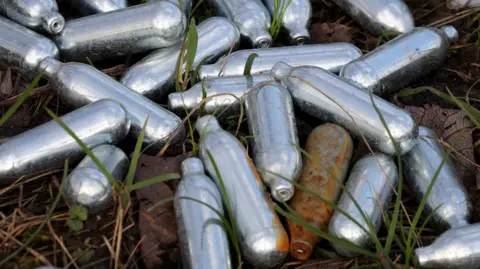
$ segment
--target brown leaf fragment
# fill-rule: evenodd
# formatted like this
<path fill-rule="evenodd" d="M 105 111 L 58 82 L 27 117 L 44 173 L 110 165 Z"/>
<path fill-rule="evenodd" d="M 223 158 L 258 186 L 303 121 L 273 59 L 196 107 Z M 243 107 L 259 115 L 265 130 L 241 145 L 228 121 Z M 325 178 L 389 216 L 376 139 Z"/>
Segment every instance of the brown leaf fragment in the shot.
<path fill-rule="evenodd" d="M 353 38 L 353 35 L 355 31 L 351 28 L 347 26 L 342 24 L 328 23 L 316 23 L 311 25 L 310 33 L 311 37 L 311 41 L 314 43 L 323 43 L 346 42 L 352 42 Z"/>
<path fill-rule="evenodd" d="M 8 68 L 5 72 L 2 78 L 0 85 L 0 92 L 3 96 L 7 97 L 11 95 L 13 91 L 13 87 L 12 76 L 10 68 Z"/>

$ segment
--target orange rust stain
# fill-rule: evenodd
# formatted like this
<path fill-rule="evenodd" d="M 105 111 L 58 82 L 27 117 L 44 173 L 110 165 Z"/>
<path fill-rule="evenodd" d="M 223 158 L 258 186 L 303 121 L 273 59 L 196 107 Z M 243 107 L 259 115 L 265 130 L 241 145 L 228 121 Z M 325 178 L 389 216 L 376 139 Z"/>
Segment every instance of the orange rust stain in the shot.
<path fill-rule="evenodd" d="M 272 221 L 274 225 L 277 229 L 278 235 L 276 242 L 276 249 L 279 251 L 284 252 L 288 252 L 289 248 L 289 238 L 278 217 L 275 213 Z M 271 199 L 269 202 L 271 203 Z"/>

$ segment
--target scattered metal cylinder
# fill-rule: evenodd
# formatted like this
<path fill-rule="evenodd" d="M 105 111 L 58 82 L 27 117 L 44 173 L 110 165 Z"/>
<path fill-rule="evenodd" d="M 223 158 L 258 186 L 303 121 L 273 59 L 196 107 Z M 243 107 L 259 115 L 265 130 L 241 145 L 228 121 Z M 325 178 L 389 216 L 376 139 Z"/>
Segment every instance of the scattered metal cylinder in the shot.
<path fill-rule="evenodd" d="M 480 263 L 480 225 L 479 223 L 458 228 L 450 229 L 438 237 L 431 245 L 415 249 L 415 258 L 421 268 L 450 269 L 476 269 Z"/>
<path fill-rule="evenodd" d="M 182 163 L 181 168 L 183 176 L 177 188 L 175 195 L 174 206 L 176 215 L 179 244 L 182 256 L 182 266 L 186 269 L 221 268 L 229 269 L 233 268 L 231 261 L 227 234 L 217 213 L 206 205 L 213 207 L 218 212 L 223 213 L 222 197 L 216 185 L 205 173 L 203 164 L 201 160 L 197 158 L 187 158 Z M 181 199 L 185 197 L 197 200 Z"/>
<path fill-rule="evenodd" d="M 263 73 L 268 74 L 276 62 L 284 62 L 295 67 L 304 65 L 320 67 L 331 72 L 338 73 L 348 63 L 362 56 L 361 51 L 353 45 L 348 43 L 334 43 L 332 44 L 320 44 L 262 49 L 241 50 L 230 54 L 226 57 L 213 64 L 202 66 L 199 73 L 200 78 L 210 77 L 243 75 L 246 63 L 249 56 L 255 52 L 258 56 L 253 61 L 251 68 L 250 74 L 259 74 Z"/>
<path fill-rule="evenodd" d="M 85 154 L 81 146 L 55 121 L 53 120 L 8 139 L 0 145 L 0 184 L 9 184 L 23 176 L 63 167 L 65 159 L 69 159 L 70 164 L 80 160 Z M 120 104 L 111 100 L 101 100 L 78 109 L 59 118 L 90 148 L 105 144 L 115 144 L 121 141 L 127 135 L 130 125 L 126 112 Z"/>
<path fill-rule="evenodd" d="M 254 87 L 245 97 L 245 104 L 247 115 L 249 130 L 253 140 L 254 162 L 264 183 L 269 187 L 272 196 L 276 201 L 285 202 L 291 199 L 295 191 L 293 184 L 285 179 L 296 181 L 300 174 L 302 167 L 302 159 L 298 138 L 292 99 L 288 90 L 278 83 L 272 82 L 265 82 Z"/>
<path fill-rule="evenodd" d="M 179 6 L 182 11 L 188 16 L 189 14 L 189 12 L 192 6 L 192 0 L 148 0 L 145 2 L 153 2 L 164 1 L 168 1 L 175 4 Z"/>
<path fill-rule="evenodd" d="M 51 58 L 47 58 L 40 64 L 40 68 L 45 70 L 45 74 L 51 85 L 64 102 L 76 108 L 81 107 L 87 104 L 101 99 L 108 98 L 114 99 L 124 106 L 128 114 L 128 117 L 131 122 L 130 134 L 134 139 L 138 138 L 148 115 L 148 122 L 145 129 L 144 147 L 148 147 L 148 152 L 156 154 L 168 142 L 174 144 L 178 142 L 183 143 L 185 132 L 184 126 L 180 118 L 174 114 L 144 97 L 132 91 L 105 74 L 86 64 L 71 62 L 67 63 L 63 63 Z"/>
<path fill-rule="evenodd" d="M 151 99 L 159 101 L 168 95 L 175 87 L 175 76 L 176 68 L 182 44 L 178 44 L 171 47 L 157 50 L 134 65 L 125 73 L 121 79 L 121 83 L 133 90 Z M 206 20 L 197 26 L 197 31 L 198 39 L 197 50 L 193 65 L 195 69 L 201 61 L 207 58 L 207 62 L 213 61 L 239 44 L 240 35 L 236 27 L 227 19 L 219 17 L 214 17 Z M 183 66 L 182 71 L 185 70 Z"/>
<path fill-rule="evenodd" d="M 288 88 L 296 105 L 305 112 L 327 122 L 337 123 L 345 128 L 357 137 L 363 137 L 373 147 L 386 154 L 395 155 L 397 147 L 400 154 L 404 154 L 415 146 L 418 135 L 418 127 L 410 114 L 377 96 L 371 94 L 320 68 L 308 66 L 294 68 L 284 63 L 277 63 L 272 69 L 271 75 L 273 79 L 280 81 Z M 382 115 L 394 141 L 390 137 L 383 124 L 377 111 L 373 105 L 372 100 Z"/>
<path fill-rule="evenodd" d="M 87 57 L 91 60 L 99 60 L 111 57 L 127 55 L 171 46 L 181 41 L 186 27 L 186 17 L 176 5 L 169 2 L 161 1 L 162 2 L 144 4 L 106 13 L 99 14 L 76 19 L 67 22 L 63 30 L 59 35 L 55 37 L 55 41 L 62 55 L 69 60 L 86 61 Z"/>
<path fill-rule="evenodd" d="M 279 11 L 285 9 L 283 16 L 280 17 L 282 26 L 288 33 L 289 38 L 289 42 L 294 45 L 304 45 L 310 38 L 308 29 L 310 25 L 310 21 L 312 16 L 312 8 L 310 0 L 283 0 L 279 2 Z M 272 17 L 275 17 L 275 4 L 276 0 L 263 0 L 263 2 L 269 10 Z"/>
<path fill-rule="evenodd" d="M 226 17 L 232 21 L 238 28 L 243 40 L 245 40 L 251 46 L 255 48 L 267 48 L 271 46 L 272 42 L 272 38 L 270 35 L 269 30 L 271 23 L 271 18 L 269 12 L 266 7 L 262 4 L 261 0 L 205 0 L 212 8 L 216 10 L 219 15 Z"/>
<path fill-rule="evenodd" d="M 352 61 L 343 68 L 340 75 L 359 87 L 372 92 L 378 95 L 383 95 L 392 93 L 408 85 L 414 80 L 427 74 L 431 71 L 439 67 L 447 57 L 449 44 L 455 43 L 458 39 L 458 34 L 453 26 L 445 26 L 440 29 L 428 27 L 419 27 L 407 33 L 400 36 L 368 53 L 359 59 Z"/>
<path fill-rule="evenodd" d="M 447 0 L 447 7 L 451 9 L 469 8 L 473 8 L 480 7 L 480 0 Z"/>
<path fill-rule="evenodd" d="M 436 225 L 442 230 L 468 225 L 472 210 L 472 206 L 468 194 L 455 170 L 455 168 L 450 157 L 444 164 L 438 175 L 425 205 L 425 212 L 430 213 L 435 210 L 432 217 Z M 417 200 L 420 202 L 424 196 L 432 181 L 446 154 L 444 148 L 437 140 L 433 131 L 420 125 L 419 130 L 419 136 L 417 144 L 414 148 L 402 157 L 408 177 L 407 178 L 416 195 Z"/>
<path fill-rule="evenodd" d="M 73 0 L 75 1 L 70 1 L 70 4 L 76 8 L 81 14 L 86 16 L 89 15 L 108 12 L 120 9 L 127 7 L 119 4 L 123 0 L 116 0 L 118 1 L 110 0 Z"/>
<path fill-rule="evenodd" d="M 352 139 L 347 131 L 340 126 L 328 123 L 319 126 L 312 131 L 308 137 L 305 149 L 311 158 L 305 157 L 304 165 L 298 183 L 302 186 L 313 192 L 327 201 L 334 203 L 336 202 L 340 193 L 342 185 L 347 175 L 350 161 L 354 147 Z M 304 220 L 317 229 L 327 232 L 329 223 L 334 211 L 328 204 L 323 202 L 315 197 L 297 188 L 293 197 L 290 203 L 291 208 Z M 290 220 L 287 220 L 290 237 L 290 255 L 298 260 L 307 260 L 311 255 L 314 247 L 321 239 L 315 234 L 311 232 L 304 227 Z"/>
<path fill-rule="evenodd" d="M 46 32 L 50 34 L 57 34 L 62 31 L 65 23 L 64 17 L 59 13 L 57 4 L 55 0 L 39 0 L 35 1 L 23 0 L 4 0 L 0 2 L 0 14 L 1 14 L 18 23 L 33 30 Z"/>
<path fill-rule="evenodd" d="M 58 50 L 54 43 L 49 39 L 38 34 L 14 22 L 0 16 L 0 67 L 5 69 L 9 68 L 22 74 L 26 79 L 30 80 L 37 75 L 37 67 L 42 60 L 47 57 L 58 58 Z"/>
<path fill-rule="evenodd" d="M 94 214 L 100 212 L 109 206 L 112 201 L 113 194 L 113 185 L 91 158 L 87 155 L 68 176 L 64 185 L 64 196 L 66 200 L 70 205 L 79 204 L 87 208 L 89 214 Z M 120 149 L 111 145 L 101 145 L 91 150 L 93 154 L 100 162 L 116 181 L 122 182 L 124 180 L 128 170 L 130 162 L 126 154 Z"/>
<path fill-rule="evenodd" d="M 262 182 L 244 146 L 232 135 L 222 129 L 214 116 L 206 115 L 197 120 L 196 129 L 200 136 L 200 156 L 210 176 L 218 183 L 223 180 L 228 197 L 224 197 L 230 203 L 238 234 L 243 255 L 246 261 L 259 268 L 272 268 L 281 264 L 287 255 L 288 249 L 288 237 L 279 219 L 274 210 L 272 202 L 267 195 Z M 216 174 L 214 164 L 219 170 L 220 179 Z M 214 162 L 210 158 L 211 154 Z"/>
<path fill-rule="evenodd" d="M 381 226 L 383 210 L 386 210 L 391 199 L 398 177 L 396 165 L 391 157 L 380 153 L 364 157 L 357 162 L 352 169 L 348 180 L 345 187 L 355 200 L 368 218 L 377 232 Z M 337 206 L 354 219 L 358 221 L 366 231 L 364 230 L 340 212 L 335 211 L 329 225 L 329 233 L 335 236 L 349 241 L 363 248 L 367 247 L 371 244 L 371 240 L 367 223 L 358 209 L 348 194 L 344 191 L 341 196 Z M 340 245 L 332 244 L 333 247 L 338 254 L 347 257 L 353 257 L 358 254 Z"/>
<path fill-rule="evenodd" d="M 413 17 L 407 5 L 401 0 L 333 0 L 340 8 L 358 22 L 360 25 L 373 34 L 378 36 L 395 34 L 401 34 L 411 31 L 415 26 Z"/>

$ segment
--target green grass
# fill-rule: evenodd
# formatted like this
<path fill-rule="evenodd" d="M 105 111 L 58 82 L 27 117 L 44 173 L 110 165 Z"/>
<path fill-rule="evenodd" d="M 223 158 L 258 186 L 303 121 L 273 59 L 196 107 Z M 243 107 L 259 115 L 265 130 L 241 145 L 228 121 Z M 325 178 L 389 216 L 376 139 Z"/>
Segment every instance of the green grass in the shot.
<path fill-rule="evenodd" d="M 270 36 L 271 34 L 273 41 L 277 38 L 282 26 L 282 20 L 284 16 L 286 10 L 291 3 L 292 0 L 274 0 L 274 13 L 272 17 L 272 20 L 270 30 Z M 289 1 L 286 4 L 285 1 Z"/>

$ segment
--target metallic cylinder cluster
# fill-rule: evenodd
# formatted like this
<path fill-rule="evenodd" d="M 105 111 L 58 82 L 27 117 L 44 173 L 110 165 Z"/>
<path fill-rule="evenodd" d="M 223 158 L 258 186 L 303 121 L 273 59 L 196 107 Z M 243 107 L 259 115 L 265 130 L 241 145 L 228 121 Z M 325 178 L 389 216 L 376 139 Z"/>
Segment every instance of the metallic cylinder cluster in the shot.
<path fill-rule="evenodd" d="M 70 4 L 74 6 L 81 14 L 85 15 L 89 15 L 108 12 L 120 9 L 127 7 L 127 0 L 76 0 L 74 1 L 70 1 Z"/>

